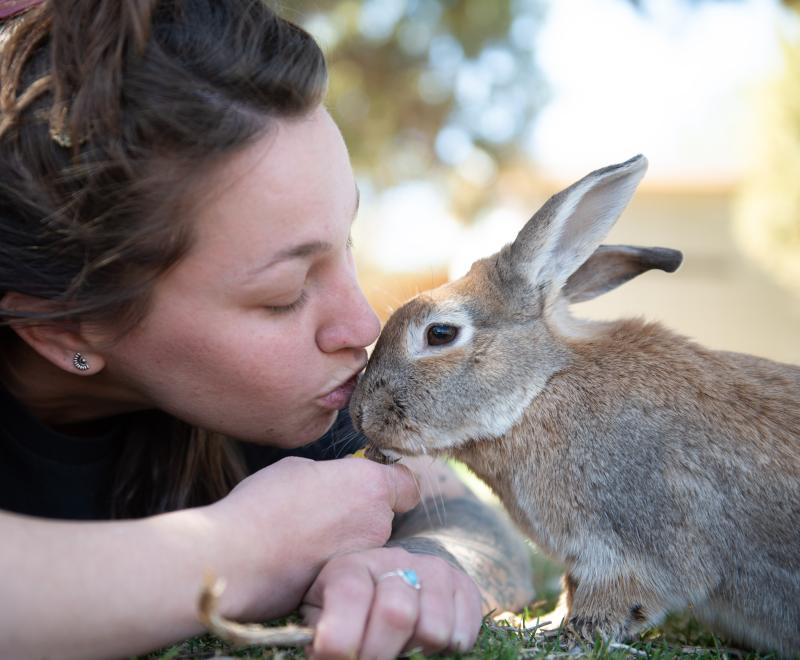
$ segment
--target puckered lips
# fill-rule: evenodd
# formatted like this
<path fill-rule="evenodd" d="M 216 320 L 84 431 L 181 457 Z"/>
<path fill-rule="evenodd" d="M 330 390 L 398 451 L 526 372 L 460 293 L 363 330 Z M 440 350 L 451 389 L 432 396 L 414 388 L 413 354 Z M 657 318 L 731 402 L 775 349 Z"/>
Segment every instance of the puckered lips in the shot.
<path fill-rule="evenodd" d="M 331 410 L 341 410 L 348 405 L 353 392 L 356 386 L 359 374 L 361 370 L 360 369 L 339 385 L 319 399 L 320 404 L 325 408 Z"/>

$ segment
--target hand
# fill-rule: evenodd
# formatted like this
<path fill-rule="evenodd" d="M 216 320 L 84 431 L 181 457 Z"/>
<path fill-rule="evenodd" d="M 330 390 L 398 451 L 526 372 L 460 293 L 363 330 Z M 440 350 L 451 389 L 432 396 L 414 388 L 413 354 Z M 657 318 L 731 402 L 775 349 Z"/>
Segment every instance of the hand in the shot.
<path fill-rule="evenodd" d="M 350 458 L 320 462 L 293 457 L 284 459 L 244 479 L 227 497 L 208 508 L 216 524 L 216 536 L 223 545 L 234 574 L 223 575 L 229 584 L 227 605 L 223 597 L 223 611 L 232 617 L 265 618 L 283 614 L 296 607 L 319 570 L 332 556 L 384 545 L 389 538 L 395 513 L 410 510 L 419 502 L 419 488 L 411 472 L 405 467 L 380 465 L 371 461 Z"/>
<path fill-rule="evenodd" d="M 413 554 L 399 548 L 380 548 L 335 557 L 326 564 L 304 598 L 301 610 L 308 623 L 316 628 L 313 646 L 310 650 L 312 657 L 330 659 L 357 657 L 370 660 L 395 657 L 403 651 L 419 648 L 426 654 L 444 650 L 464 651 L 474 646 L 481 624 L 481 601 L 478 589 L 469 577 L 440 558 L 431 555 Z M 417 591 L 395 575 L 378 580 L 383 575 L 398 568 L 415 570 L 422 587 Z"/>

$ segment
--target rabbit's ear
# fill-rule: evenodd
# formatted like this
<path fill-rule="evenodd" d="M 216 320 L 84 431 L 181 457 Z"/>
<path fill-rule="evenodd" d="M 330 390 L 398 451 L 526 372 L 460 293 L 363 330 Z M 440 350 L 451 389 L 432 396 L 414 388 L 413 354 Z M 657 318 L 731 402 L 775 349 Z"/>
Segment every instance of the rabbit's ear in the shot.
<path fill-rule="evenodd" d="M 510 248 L 510 256 L 514 270 L 524 275 L 533 286 L 540 287 L 544 285 L 551 291 L 559 291 L 567 280 L 594 252 L 627 205 L 647 168 L 647 159 L 639 155 L 625 162 L 597 170 L 549 199 L 545 204 L 525 225 Z"/>
<path fill-rule="evenodd" d="M 578 270 L 569 277 L 562 291 L 565 298 L 571 303 L 586 301 L 594 298 L 619 286 L 650 269 L 658 269 L 672 273 L 680 266 L 683 257 L 680 251 L 667 248 L 649 248 L 621 245 L 601 245 Z"/>

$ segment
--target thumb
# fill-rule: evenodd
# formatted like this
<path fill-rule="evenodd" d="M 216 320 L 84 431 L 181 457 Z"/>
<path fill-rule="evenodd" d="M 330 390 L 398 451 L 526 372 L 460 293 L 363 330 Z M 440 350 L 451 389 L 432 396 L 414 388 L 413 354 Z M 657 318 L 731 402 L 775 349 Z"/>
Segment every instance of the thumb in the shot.
<path fill-rule="evenodd" d="M 390 506 L 395 513 L 402 513 L 412 509 L 420 502 L 420 488 L 414 473 L 407 467 L 403 465 L 384 466 L 389 486 L 390 500 Z"/>

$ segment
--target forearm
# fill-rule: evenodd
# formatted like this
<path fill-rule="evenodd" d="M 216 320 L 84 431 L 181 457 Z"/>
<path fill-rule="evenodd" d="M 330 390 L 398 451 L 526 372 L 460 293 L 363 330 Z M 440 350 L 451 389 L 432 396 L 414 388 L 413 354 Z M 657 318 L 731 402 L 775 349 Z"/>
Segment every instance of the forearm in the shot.
<path fill-rule="evenodd" d="M 13 657 L 101 657 L 118 656 L 145 651 L 198 632 L 199 626 L 194 615 L 194 608 L 204 569 L 214 559 L 203 549 L 209 536 L 205 517 L 183 512 L 134 521 L 87 523 L 51 521 L 0 513 L 0 576 L 0 602 L 6 604 L 0 622 L 0 636 L 4 641 L 3 653 Z"/>
<path fill-rule="evenodd" d="M 421 481 L 424 490 L 428 491 L 427 496 L 417 508 L 396 518 L 393 534 L 388 545 L 400 546 L 412 552 L 438 555 L 447 560 L 468 574 L 479 587 L 483 600 L 484 612 L 521 609 L 533 599 L 530 551 L 525 540 L 502 511 L 479 500 L 451 474 L 436 468 L 433 475 L 426 476 Z"/>
<path fill-rule="evenodd" d="M 199 633 L 201 629 L 194 611 L 205 571 L 210 570 L 229 575 L 234 570 L 221 546 L 213 540 L 220 537 L 206 509 L 194 509 L 132 521 L 100 522 L 59 522 L 0 513 L 0 576 L 0 603 L 4 603 L 0 624 L 3 656 L 19 658 L 34 657 L 119 657 L 147 651 Z M 222 610 L 238 608 L 234 589 L 223 597 Z"/>

